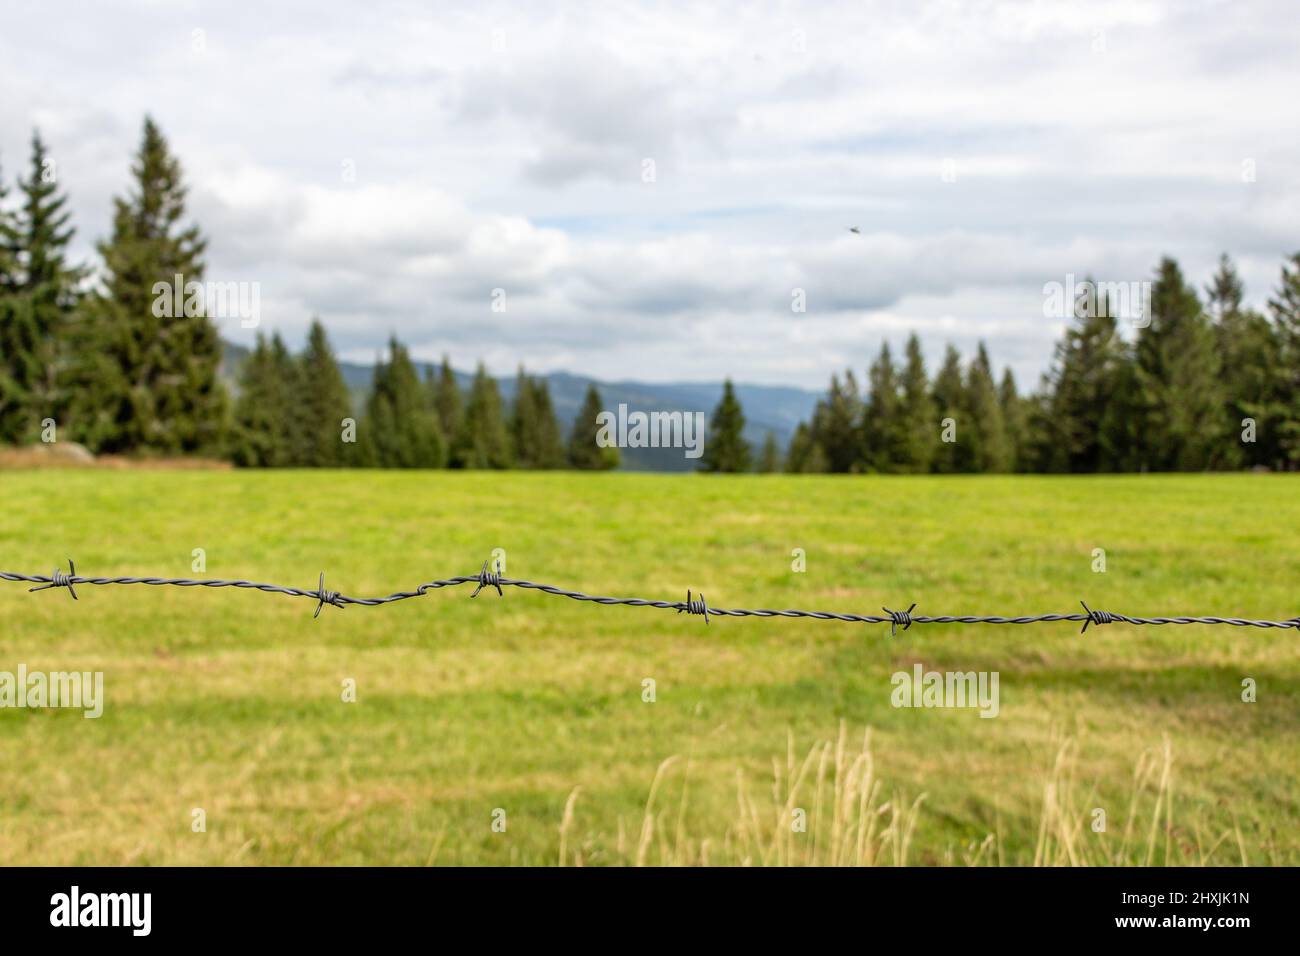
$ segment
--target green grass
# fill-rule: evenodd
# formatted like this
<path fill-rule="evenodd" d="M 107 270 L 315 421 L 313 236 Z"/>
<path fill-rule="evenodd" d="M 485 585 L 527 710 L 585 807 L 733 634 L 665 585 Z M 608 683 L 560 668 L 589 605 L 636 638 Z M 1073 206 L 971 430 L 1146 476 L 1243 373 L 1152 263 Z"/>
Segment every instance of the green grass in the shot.
<path fill-rule="evenodd" d="M 0 582 L 0 670 L 104 670 L 106 713 L 97 721 L 66 711 L 0 710 L 0 864 L 473 864 L 558 862 L 562 835 L 567 863 L 831 861 L 829 846 L 864 835 L 864 849 L 837 858 L 883 862 L 1300 862 L 1295 779 L 1300 766 L 1300 632 L 1221 627 L 1038 626 L 917 626 L 891 640 L 886 627 L 814 621 L 698 618 L 650 609 L 604 608 L 514 589 L 475 599 L 466 586 L 381 608 L 313 611 L 310 600 L 232 590 L 79 586 L 80 600 Z M 1300 614 L 1300 482 L 1289 476 L 1218 475 L 1061 478 L 900 478 L 334 472 L 55 472 L 0 472 L 7 505 L 0 522 L 0 569 L 42 574 L 71 555 L 81 574 L 190 576 L 192 548 L 206 549 L 208 577 L 239 577 L 314 588 L 321 569 L 329 586 L 354 596 L 382 595 L 436 577 L 473 573 L 495 547 L 507 549 L 509 575 L 600 593 L 681 600 L 689 586 L 720 607 L 801 607 L 869 613 L 918 601 L 917 613 L 1071 612 L 1083 597 L 1092 607 L 1139 614 L 1237 614 L 1284 620 Z M 919 661 L 928 669 L 999 671 L 1002 714 L 892 708 L 890 675 Z M 784 822 L 791 806 L 808 811 L 808 833 L 792 835 Z M 1258 682 L 1258 703 L 1240 701 L 1242 678 Z M 1107 833 L 1089 829 L 1091 808 L 1107 810 Z M 787 805 L 786 790 L 810 753 L 805 779 Z M 343 679 L 356 679 L 359 702 L 341 702 Z M 1096 547 L 1107 549 L 1107 573 L 1090 571 Z M 207 832 L 191 832 L 192 808 L 207 812 Z M 806 551 L 807 573 L 791 571 L 791 549 Z M 649 809 L 646 800 L 661 763 L 672 757 Z M 493 809 L 506 810 L 506 832 L 491 830 Z M 644 679 L 656 681 L 657 701 L 642 702 Z M 1162 787 L 1166 741 L 1173 761 Z"/>

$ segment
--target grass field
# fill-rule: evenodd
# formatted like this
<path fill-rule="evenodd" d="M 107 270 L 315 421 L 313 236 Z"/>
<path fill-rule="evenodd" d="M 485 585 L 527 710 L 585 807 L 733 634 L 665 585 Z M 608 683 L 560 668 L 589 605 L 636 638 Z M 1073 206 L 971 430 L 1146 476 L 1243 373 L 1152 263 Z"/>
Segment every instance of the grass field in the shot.
<path fill-rule="evenodd" d="M 599 607 L 514 589 L 477 597 L 466 586 L 381 608 L 326 609 L 313 621 L 311 600 L 233 590 L 79 586 L 80 599 L 0 582 L 0 670 L 103 670 L 106 704 L 98 721 L 69 710 L 0 709 L 0 864 L 573 864 L 710 862 L 1051 863 L 1300 863 L 1300 633 L 1226 627 L 1032 626 L 916 626 L 890 640 L 887 627 L 815 621 L 700 618 L 649 609 Z M 918 602 L 917 613 L 1072 612 L 1079 604 L 1136 614 L 1235 614 L 1283 620 L 1300 614 L 1300 480 L 1284 475 L 908 478 L 415 473 L 1 472 L 0 569 L 42 574 L 71 555 L 80 574 L 191 575 L 192 548 L 206 549 L 206 577 L 240 577 L 313 588 L 322 569 L 328 586 L 357 597 L 384 594 L 433 578 L 474 573 L 493 548 L 506 548 L 509 575 L 600 593 L 681 600 L 689 587 L 720 607 L 803 607 L 868 613 Z M 891 675 L 920 661 L 926 669 L 1000 672 L 1000 713 L 891 707 Z M 1245 677 L 1257 681 L 1258 702 L 1240 700 Z M 807 572 L 791 571 L 792 549 L 805 549 Z M 1107 572 L 1093 573 L 1093 548 L 1106 549 Z M 1092 831 L 1093 808 L 1106 810 L 1106 832 Z M 341 700 L 344 680 L 356 680 L 357 702 Z M 795 809 L 806 812 L 806 833 L 789 826 Z M 206 813 L 206 832 L 193 832 L 193 809 Z M 655 680 L 656 700 L 643 702 L 644 680 Z"/>

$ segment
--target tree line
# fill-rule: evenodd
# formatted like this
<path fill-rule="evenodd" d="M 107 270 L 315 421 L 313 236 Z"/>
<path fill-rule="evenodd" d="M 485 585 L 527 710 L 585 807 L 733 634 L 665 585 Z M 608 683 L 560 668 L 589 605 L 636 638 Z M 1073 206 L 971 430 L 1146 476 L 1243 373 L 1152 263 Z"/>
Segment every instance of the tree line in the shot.
<path fill-rule="evenodd" d="M 1022 397 L 1009 368 L 997 379 L 983 342 L 968 365 L 950 344 L 933 379 L 929 378 L 917 335 L 909 336 L 900 362 L 885 343 L 860 388 L 852 370 L 832 376 L 828 392 L 793 437 L 783 466 L 789 472 L 882 472 L 886 473 L 1191 471 L 1246 468 L 1293 469 L 1300 467 L 1300 252 L 1283 261 L 1278 286 L 1264 314 L 1245 306 L 1243 284 L 1231 260 L 1223 255 L 1202 299 L 1172 258 L 1161 260 L 1133 341 L 1121 336 L 1118 310 L 1095 282 L 1082 283 L 1066 330 L 1036 392 Z"/>
<path fill-rule="evenodd" d="M 375 366 L 373 383 L 359 416 L 320 321 L 312 322 L 304 351 L 294 357 L 278 334 L 261 337 L 243 365 L 234 410 L 230 455 L 236 465 L 251 467 L 362 467 L 504 469 L 609 469 L 619 465 L 619 449 L 598 447 L 596 419 L 602 407 L 598 389 L 589 385 L 582 408 L 566 438 L 563 433 L 545 380 L 518 369 L 514 400 L 506 406 L 496 382 L 480 364 L 467 390 L 462 390 L 446 357 L 437 371 L 429 365 L 422 379 L 404 344 L 391 337 L 387 353 Z"/>
<path fill-rule="evenodd" d="M 98 453 L 223 456 L 242 466 L 334 466 L 603 469 L 618 466 L 619 449 L 597 444 L 600 397 L 593 386 L 567 435 L 558 421 L 546 382 L 520 369 L 513 401 L 507 404 L 482 364 L 463 391 L 446 359 L 422 378 L 403 344 L 391 338 L 361 408 L 355 406 L 320 321 L 313 321 L 304 350 L 294 355 L 279 336 L 259 337 L 231 396 L 219 376 L 223 344 L 204 308 L 159 311 L 155 286 L 176 276 L 202 283 L 206 240 L 186 216 L 182 170 L 156 123 L 146 117 L 125 194 L 114 199 L 111 233 L 96 246 L 100 261 L 94 272 L 67 257 L 74 231 L 54 163 L 38 132 L 32 136 L 29 164 L 11 192 L 0 168 L 0 443 L 28 444 L 45 438 L 52 428 Z M 744 440 L 745 416 L 730 380 L 712 417 L 700 466 L 707 471 L 870 472 L 1085 472 L 1300 467 L 1300 252 L 1284 261 L 1279 285 L 1263 314 L 1245 306 L 1241 280 L 1226 254 L 1201 297 L 1168 257 L 1158 265 L 1144 322 L 1130 341 L 1106 296 L 1082 293 L 1038 390 L 1021 396 L 1009 368 L 998 378 L 982 342 L 968 364 L 950 344 L 933 379 L 914 334 L 897 362 L 886 341 L 860 387 L 852 370 L 831 377 L 829 390 L 783 452 L 771 432 L 757 449 Z"/>

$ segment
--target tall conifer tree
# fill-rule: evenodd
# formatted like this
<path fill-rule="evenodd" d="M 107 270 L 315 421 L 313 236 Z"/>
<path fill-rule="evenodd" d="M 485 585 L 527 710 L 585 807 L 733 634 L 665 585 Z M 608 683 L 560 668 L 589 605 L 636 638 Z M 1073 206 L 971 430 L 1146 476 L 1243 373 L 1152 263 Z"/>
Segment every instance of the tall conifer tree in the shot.
<path fill-rule="evenodd" d="M 597 437 L 600 429 L 596 419 L 604 409 L 599 393 L 595 385 L 591 384 L 588 388 L 581 408 L 573 423 L 568 444 L 568 461 L 571 467 L 582 470 L 606 470 L 618 467 L 621 457 L 619 448 L 612 445 L 603 447 L 598 444 Z"/>
<path fill-rule="evenodd" d="M 406 348 L 392 336 L 389 343 L 389 358 L 377 365 L 370 399 L 368 421 L 379 465 L 386 467 L 415 468 L 437 468 L 446 465 L 446 446 L 437 420 Z"/>
<path fill-rule="evenodd" d="M 297 452 L 295 464 L 310 467 L 339 467 L 349 463 L 353 455 L 343 441 L 343 419 L 353 417 L 351 397 L 329 342 L 327 334 L 318 318 L 311 323 L 306 347 L 299 361 L 296 379 L 298 391 L 294 427 Z M 441 441 L 439 436 L 439 450 L 429 458 L 426 467 L 434 467 L 442 463 Z M 427 421 L 428 415 L 421 413 L 421 420 Z M 433 428 L 433 422 L 428 422 L 427 427 Z"/>
<path fill-rule="evenodd" d="M 938 417 L 927 376 L 923 355 L 918 337 L 914 333 L 908 338 L 904 368 L 902 373 L 900 414 L 902 446 L 900 464 L 903 471 L 914 473 L 929 473 L 934 460 L 938 438 Z"/>
<path fill-rule="evenodd" d="M 91 340 L 83 351 L 88 364 L 79 371 L 74 414 L 76 429 L 95 449 L 116 452 L 142 451 L 189 453 L 213 450 L 222 439 L 227 399 L 217 375 L 222 349 L 217 330 L 205 313 L 201 294 L 191 294 L 187 287 L 203 280 L 205 242 L 196 225 L 184 226 L 186 192 L 179 162 L 171 155 L 166 141 L 152 118 L 145 119 L 141 143 L 132 166 L 133 187 L 126 197 L 115 198 L 112 236 L 98 247 L 103 260 L 103 294 L 96 296 L 89 308 Z"/>
<path fill-rule="evenodd" d="M 502 469 L 511 467 L 513 460 L 510 438 L 497 385 L 480 362 L 471 386 L 453 456 L 453 462 L 456 466 L 469 469 Z"/>
<path fill-rule="evenodd" d="M 744 437 L 745 417 L 731 381 L 727 378 L 724 382 L 723 395 L 712 414 L 706 437 L 701 463 L 701 469 L 708 472 L 748 472 L 751 468 L 751 449 Z"/>
<path fill-rule="evenodd" d="M 21 198 L 16 217 L 0 216 L 0 295 L 6 300 L 0 306 L 0 382 L 0 439 L 23 442 L 35 440 L 46 418 L 63 424 L 68 402 L 68 367 L 73 315 L 80 297 L 79 285 L 86 271 L 67 262 L 67 247 L 74 233 L 64 195 L 59 194 L 56 168 L 38 132 L 32 137 L 29 173 L 18 185 Z"/>
<path fill-rule="evenodd" d="M 1212 329 L 1195 292 L 1185 281 L 1176 262 L 1167 257 L 1161 262 L 1153 289 L 1150 325 L 1140 330 L 1137 346 L 1138 382 L 1141 390 L 1145 465 L 1154 470 L 1200 470 L 1224 464 L 1227 426 L 1223 410 L 1224 393 L 1220 380 L 1221 366 Z"/>
<path fill-rule="evenodd" d="M 935 447 L 934 470 L 940 473 L 953 473 L 960 470 L 970 454 L 962 452 L 962 442 L 969 444 L 973 441 L 972 426 L 966 408 L 966 400 L 960 355 L 950 343 L 946 348 L 943 362 L 935 378 L 933 392 L 933 399 L 938 420 L 933 427 L 939 439 Z M 950 437 L 956 440 L 950 441 L 943 440 Z"/>

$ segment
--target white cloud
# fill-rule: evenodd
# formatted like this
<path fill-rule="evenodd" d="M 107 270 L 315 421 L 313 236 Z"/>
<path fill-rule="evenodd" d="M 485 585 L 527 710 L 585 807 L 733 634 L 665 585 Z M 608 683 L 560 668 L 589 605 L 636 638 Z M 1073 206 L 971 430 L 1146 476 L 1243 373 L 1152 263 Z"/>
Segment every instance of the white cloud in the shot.
<path fill-rule="evenodd" d="M 8 176 L 23 162 L 32 124 L 47 134 L 74 206 L 82 256 L 104 233 L 146 110 L 158 119 L 186 167 L 193 213 L 210 237 L 210 275 L 262 282 L 264 321 L 295 340 L 318 313 L 345 355 L 366 360 L 395 332 L 420 354 L 511 371 L 518 362 L 622 378 L 783 380 L 819 387 L 835 367 L 865 367 L 884 336 L 897 344 L 915 328 L 934 361 L 948 339 L 969 352 L 980 337 L 1029 384 L 1049 358 L 1055 328 L 1041 318 L 1041 285 L 1070 272 L 1123 280 L 1148 277 L 1161 253 L 1176 255 L 1199 284 L 1222 249 L 1237 255 L 1253 302 L 1265 300 L 1300 213 L 1296 19 L 1286 3 L 934 3 L 672 6 L 625 3 L 557 7 L 500 3 L 437 11 L 405 3 L 278 5 L 253 21 L 236 9 L 146 4 L 109 9 L 11 3 L 0 45 L 0 160 Z M 791 289 L 806 289 L 809 312 L 790 312 Z M 506 313 L 489 310 L 494 288 L 507 290 Z M 656 181 L 642 182 L 642 160 L 655 160 Z"/>

